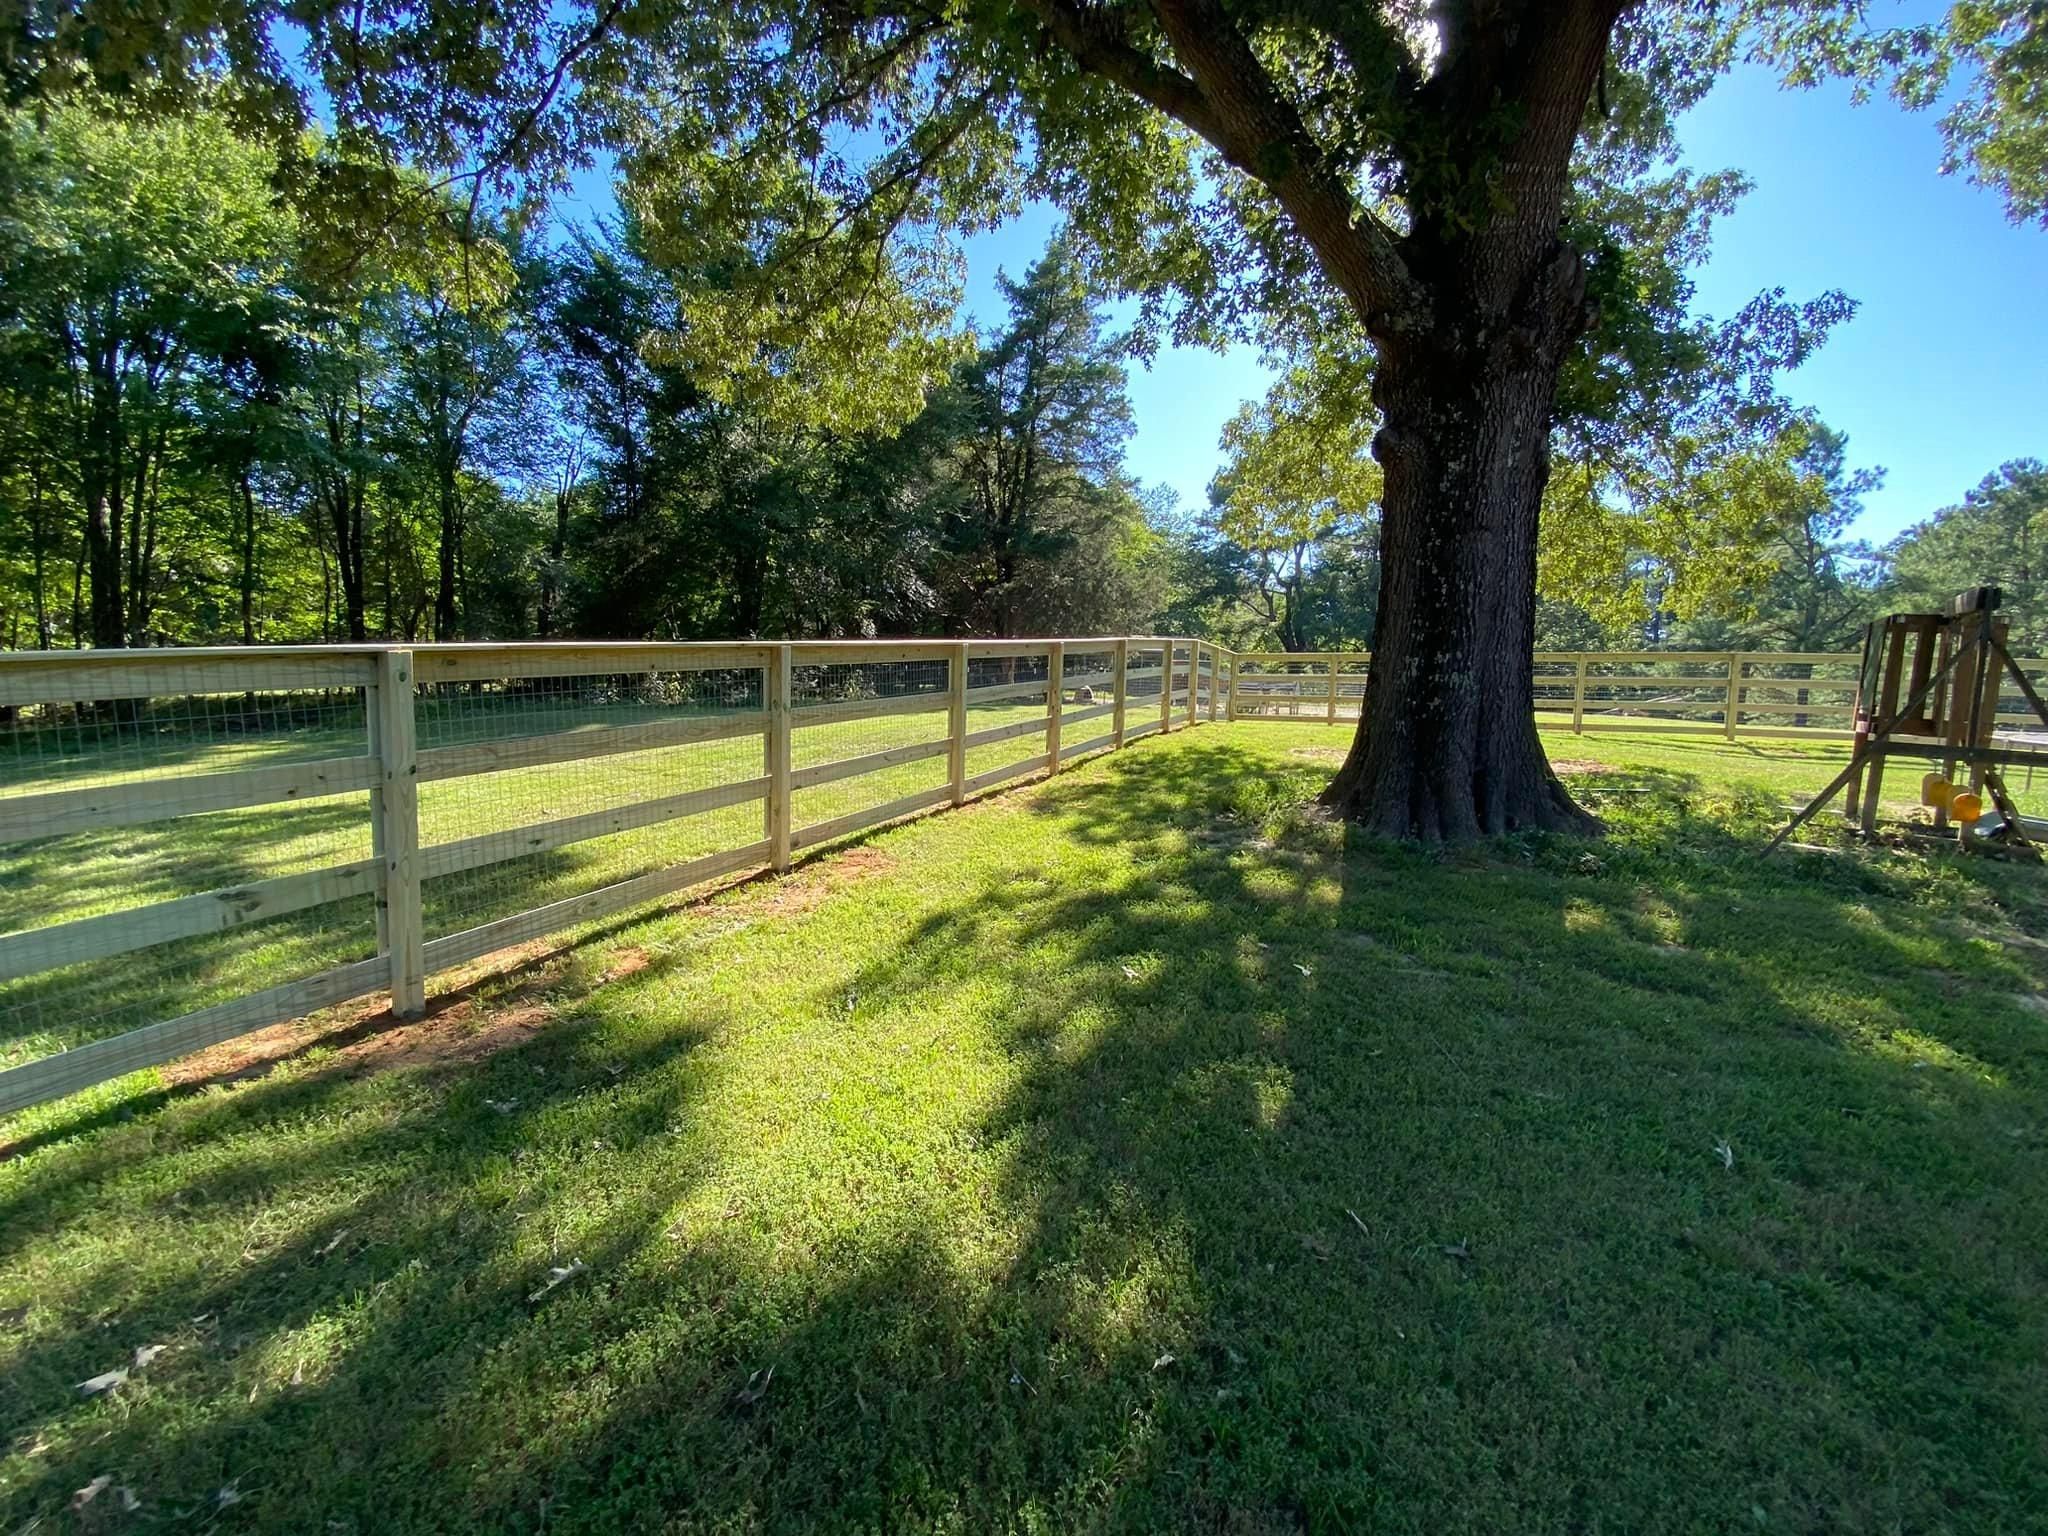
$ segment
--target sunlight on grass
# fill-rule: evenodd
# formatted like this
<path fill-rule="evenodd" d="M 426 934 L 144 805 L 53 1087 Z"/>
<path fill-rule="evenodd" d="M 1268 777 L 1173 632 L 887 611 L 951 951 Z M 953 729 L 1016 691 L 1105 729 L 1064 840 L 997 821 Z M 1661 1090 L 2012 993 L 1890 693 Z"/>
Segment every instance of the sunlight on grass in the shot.
<path fill-rule="evenodd" d="M 1828 769 L 1815 750 L 1609 736 L 1570 744 L 1611 833 L 1598 844 L 1529 836 L 1450 856 L 1348 836 L 1312 813 L 1326 728 L 1262 722 L 1156 739 L 1041 786 L 901 827 L 481 984 L 424 1023 L 377 1031 L 321 1020 L 290 1033 L 306 1050 L 245 1081 L 171 1091 L 159 1072 L 0 1123 L 0 1529 L 64 1528 L 72 1492 L 110 1473 L 152 1526 L 290 1531 L 1305 1530 L 2033 1529 L 2048 1510 L 2048 1192 L 2044 1020 L 2014 997 L 2048 993 L 2048 885 L 2037 868 L 1878 848 L 1758 859 L 1759 831 Z M 167 1345 L 112 1395 L 83 1399 L 74 1384 Z"/>

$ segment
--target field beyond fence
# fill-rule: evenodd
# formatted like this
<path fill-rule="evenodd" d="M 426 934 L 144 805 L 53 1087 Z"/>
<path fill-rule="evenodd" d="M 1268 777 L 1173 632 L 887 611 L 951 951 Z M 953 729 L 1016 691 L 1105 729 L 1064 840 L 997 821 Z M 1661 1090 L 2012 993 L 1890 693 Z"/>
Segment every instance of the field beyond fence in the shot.
<path fill-rule="evenodd" d="M 629 911 L 718 878 L 788 868 L 794 853 L 1171 729 L 1224 718 L 1356 719 L 1366 683 L 1366 656 L 1238 653 L 1193 638 L 1119 637 L 1060 640 L 370 646 L 19 654 L 0 661 L 0 1114 L 77 1091 L 305 1013 L 382 992 L 401 1016 L 419 1012 L 434 974 Z M 1533 674 L 1539 719 L 1558 727 L 1841 737 L 1848 731 L 1856 657 L 1842 654 L 1539 653 Z M 2018 698 L 2001 702 L 2000 720 L 2028 718 Z"/>

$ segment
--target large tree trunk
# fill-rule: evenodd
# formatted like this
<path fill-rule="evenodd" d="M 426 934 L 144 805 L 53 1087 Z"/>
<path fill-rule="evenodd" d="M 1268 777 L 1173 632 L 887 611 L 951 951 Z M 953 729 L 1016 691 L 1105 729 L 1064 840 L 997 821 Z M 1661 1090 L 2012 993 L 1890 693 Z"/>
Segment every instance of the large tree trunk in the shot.
<path fill-rule="evenodd" d="M 1534 724 L 1532 668 L 1537 527 L 1548 470 L 1548 440 L 1559 369 L 1583 321 L 1583 276 L 1578 257 L 1560 244 L 1521 290 L 1509 313 L 1455 322 L 1381 344 L 1374 393 L 1384 418 L 1373 449 L 1385 469 L 1382 583 L 1365 704 L 1350 755 L 1323 799 L 1340 814 L 1389 835 L 1451 841 L 1535 828 L 1586 832 L 1598 824 L 1572 802 L 1549 768 Z M 1459 295 L 1444 295 L 1440 315 L 1470 298 L 1462 279 Z M 1459 264 L 1462 274 L 1480 257 L 1467 251 Z"/>

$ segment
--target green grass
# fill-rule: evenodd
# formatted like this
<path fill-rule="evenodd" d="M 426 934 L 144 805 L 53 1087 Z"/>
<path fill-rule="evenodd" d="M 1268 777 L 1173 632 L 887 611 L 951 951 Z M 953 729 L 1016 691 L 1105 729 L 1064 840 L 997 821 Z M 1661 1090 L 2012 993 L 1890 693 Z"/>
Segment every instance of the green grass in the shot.
<path fill-rule="evenodd" d="M 366 859 L 372 851 L 368 796 L 358 793 L 51 838 L 0 850 L 0 932 L 43 926 L 267 878 Z M 0 984 L 0 1068 L 373 955 L 376 949 L 374 907 L 366 896 L 258 924 Z M 420 840 L 431 845 L 754 777 L 762 772 L 762 742 L 741 738 L 425 783 L 420 790 Z M 672 864 L 758 841 L 763 835 L 763 807 L 753 802 L 426 881 L 425 910 L 429 938 L 452 933 Z M 139 769 L 201 773 L 360 750 L 360 734 L 345 746 L 329 723 L 307 731 L 193 747 L 173 737 L 144 754 L 93 745 L 39 762 L 42 776 L 7 786 L 38 790 L 135 776 Z M 630 724 L 691 713 L 688 709 L 524 709 L 516 705 L 481 707 L 432 719 L 422 741 L 436 747 L 529 733 Z M 791 756 L 796 769 L 945 736 L 943 698 L 935 711 L 803 728 L 794 733 Z M 793 809 L 800 828 L 945 783 L 945 760 L 938 757 L 797 791 Z M 1042 735 L 969 749 L 969 774 L 1015 762 L 1043 749 Z M 969 731 L 1045 716 L 1043 703 L 1000 703 L 970 709 Z M 1084 739 L 1098 735 L 1106 720 L 1076 726 Z"/>
<path fill-rule="evenodd" d="M 1612 829 L 1597 845 L 1529 837 L 1447 857 L 1348 837 L 1303 810 L 1341 734 L 1262 722 L 1155 739 L 1042 786 L 897 828 L 798 871 L 593 940 L 567 961 L 492 983 L 458 1011 L 380 1036 L 300 1030 L 301 1051 L 263 1078 L 191 1093 L 142 1079 L 0 1123 L 15 1155 L 0 1164 L 0 1527 L 315 1531 L 2037 1531 L 2048 1527 L 2048 1024 L 2036 1009 L 2048 947 L 2048 877 L 2023 866 L 1882 848 L 1756 858 L 1785 798 L 1823 783 L 1840 753 L 1628 736 L 1553 740 Z M 168 1349 L 111 1396 L 83 1401 L 73 1385 L 159 1343 Z M 551 1265 L 588 1267 L 535 1302 Z"/>

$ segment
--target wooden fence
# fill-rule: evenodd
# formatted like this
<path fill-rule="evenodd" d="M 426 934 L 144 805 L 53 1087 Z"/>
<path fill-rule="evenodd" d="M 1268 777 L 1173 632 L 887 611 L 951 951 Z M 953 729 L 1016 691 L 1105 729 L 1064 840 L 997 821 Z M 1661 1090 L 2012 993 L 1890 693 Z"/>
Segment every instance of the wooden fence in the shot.
<path fill-rule="evenodd" d="M 788 869 L 796 852 L 1165 731 L 1213 719 L 1353 719 L 1364 694 L 1366 657 L 1240 654 L 1184 637 L 1115 637 L 1025 641 L 360 646 L 17 654 L 0 657 L 0 1114 L 77 1091 L 312 1011 L 383 992 L 401 1017 L 419 1013 L 434 974 L 742 872 Z M 1542 718 L 1574 729 L 1705 730 L 1744 735 L 1846 731 L 1854 657 L 1620 653 L 1536 656 L 1533 677 Z"/>

